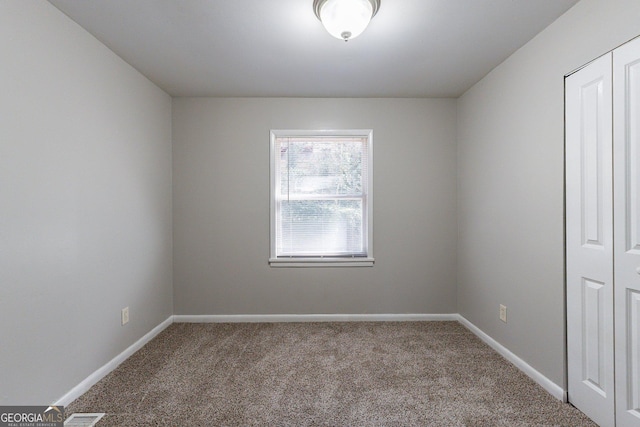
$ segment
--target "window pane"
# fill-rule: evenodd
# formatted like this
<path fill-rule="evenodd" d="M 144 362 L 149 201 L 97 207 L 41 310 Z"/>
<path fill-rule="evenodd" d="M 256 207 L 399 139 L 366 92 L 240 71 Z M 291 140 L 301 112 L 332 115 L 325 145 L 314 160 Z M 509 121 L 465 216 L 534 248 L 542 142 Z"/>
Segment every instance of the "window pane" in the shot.
<path fill-rule="evenodd" d="M 363 157 L 366 153 L 366 142 L 361 138 L 343 138 L 339 140 L 323 138 L 309 138 L 281 141 L 280 149 L 280 170 L 282 174 L 280 181 L 280 191 L 283 196 L 292 195 L 363 195 Z"/>
<path fill-rule="evenodd" d="M 362 200 L 314 200 L 312 201 L 283 201 L 281 207 L 281 221 L 278 239 L 279 247 L 277 252 L 281 255 L 325 255 L 364 254 L 364 248 L 362 220 Z"/>
<path fill-rule="evenodd" d="M 294 258 L 309 258 L 311 263 L 323 262 L 318 258 L 358 257 L 350 263 L 373 259 L 371 245 L 371 187 L 370 164 L 372 133 L 367 130 L 347 130 L 343 131 L 292 131 L 271 131 L 271 149 L 272 159 L 271 170 L 272 194 L 271 263 L 297 263 Z M 327 263 L 339 262 L 328 258 Z"/>

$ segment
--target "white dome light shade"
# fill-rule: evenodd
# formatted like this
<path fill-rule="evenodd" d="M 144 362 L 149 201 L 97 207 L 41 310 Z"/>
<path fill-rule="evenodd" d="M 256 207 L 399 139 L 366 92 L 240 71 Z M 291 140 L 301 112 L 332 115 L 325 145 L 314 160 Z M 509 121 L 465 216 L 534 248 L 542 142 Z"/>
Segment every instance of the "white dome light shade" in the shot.
<path fill-rule="evenodd" d="M 327 31 L 334 37 L 347 41 L 358 36 L 365 30 L 373 16 L 377 12 L 379 1 L 365 0 L 328 0 L 320 1 L 316 0 L 315 5 L 316 13 Z"/>

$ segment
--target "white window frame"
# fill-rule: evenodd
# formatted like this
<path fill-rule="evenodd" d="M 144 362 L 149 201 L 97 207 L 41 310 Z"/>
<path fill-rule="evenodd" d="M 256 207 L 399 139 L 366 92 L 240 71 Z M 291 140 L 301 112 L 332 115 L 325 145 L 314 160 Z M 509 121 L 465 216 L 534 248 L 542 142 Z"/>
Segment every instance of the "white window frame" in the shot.
<path fill-rule="evenodd" d="M 270 253 L 269 264 L 273 267 L 362 267 L 373 266 L 374 262 L 373 251 L 373 131 L 369 129 L 351 129 L 347 130 L 270 130 Z M 361 137 L 366 138 L 368 147 L 367 154 L 367 175 L 365 195 L 366 206 L 364 210 L 363 225 L 365 229 L 365 246 L 366 256 L 342 257 L 281 257 L 277 256 L 276 245 L 277 200 L 276 183 L 280 156 L 275 151 L 276 139 L 282 137 Z"/>

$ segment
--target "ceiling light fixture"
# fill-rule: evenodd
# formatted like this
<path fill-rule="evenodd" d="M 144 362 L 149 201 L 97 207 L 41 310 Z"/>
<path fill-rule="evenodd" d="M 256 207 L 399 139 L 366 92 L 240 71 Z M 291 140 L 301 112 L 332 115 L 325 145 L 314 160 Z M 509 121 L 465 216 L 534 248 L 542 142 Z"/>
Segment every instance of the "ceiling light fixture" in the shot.
<path fill-rule="evenodd" d="M 365 30 L 373 16 L 375 16 L 380 6 L 380 0 L 314 0 L 313 5 L 315 13 L 327 31 L 334 37 L 347 41 L 358 36 Z"/>

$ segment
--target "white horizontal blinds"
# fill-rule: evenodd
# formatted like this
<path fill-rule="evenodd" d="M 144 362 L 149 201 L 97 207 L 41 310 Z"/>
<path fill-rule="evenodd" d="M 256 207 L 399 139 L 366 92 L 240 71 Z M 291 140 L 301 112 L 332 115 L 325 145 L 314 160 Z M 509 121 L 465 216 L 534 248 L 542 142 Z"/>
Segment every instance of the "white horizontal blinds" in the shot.
<path fill-rule="evenodd" d="M 366 256 L 366 222 L 368 157 L 366 137 L 277 137 L 276 142 L 276 152 L 281 154 L 276 170 L 276 255 L 282 257 L 333 256 Z"/>

